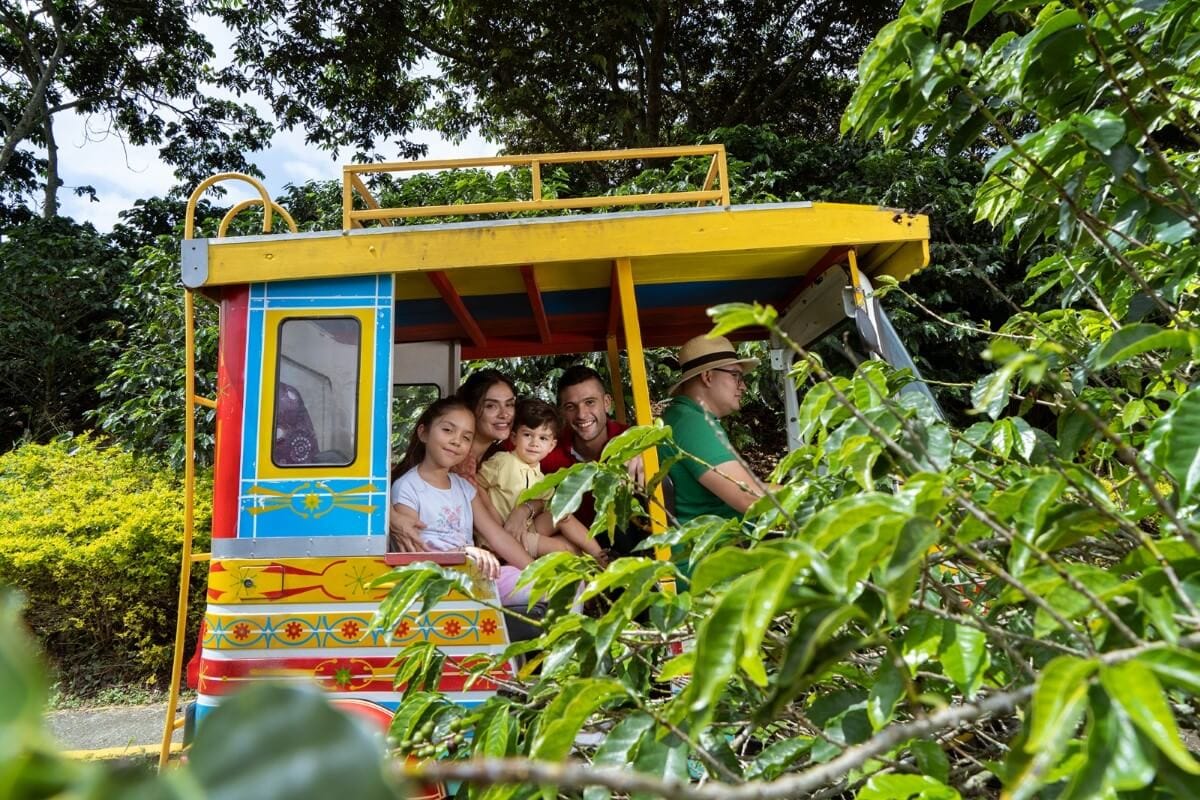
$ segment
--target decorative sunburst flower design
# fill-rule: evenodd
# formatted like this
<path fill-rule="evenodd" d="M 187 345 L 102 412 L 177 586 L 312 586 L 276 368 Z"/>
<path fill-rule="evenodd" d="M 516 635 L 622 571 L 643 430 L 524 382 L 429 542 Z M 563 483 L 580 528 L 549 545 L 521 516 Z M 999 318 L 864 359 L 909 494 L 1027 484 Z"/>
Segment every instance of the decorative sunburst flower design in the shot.
<path fill-rule="evenodd" d="M 375 506 L 362 501 L 372 492 L 377 491 L 375 485 L 370 483 L 335 492 L 325 481 L 304 481 L 290 491 L 282 491 L 256 485 L 250 488 L 249 494 L 256 496 L 253 507 L 249 509 L 249 514 L 256 515 L 286 509 L 304 519 L 319 519 L 337 508 L 368 514 L 375 510 Z"/>

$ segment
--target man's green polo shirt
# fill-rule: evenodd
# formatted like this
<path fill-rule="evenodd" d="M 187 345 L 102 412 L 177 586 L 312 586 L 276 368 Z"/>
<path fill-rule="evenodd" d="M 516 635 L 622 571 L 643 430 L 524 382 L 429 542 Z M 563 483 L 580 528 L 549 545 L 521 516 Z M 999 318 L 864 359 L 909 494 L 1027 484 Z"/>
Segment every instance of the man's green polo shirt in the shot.
<path fill-rule="evenodd" d="M 736 459 L 736 452 L 730 443 L 719 419 L 688 397 L 677 394 L 661 415 L 664 423 L 671 427 L 676 446 L 702 460 L 703 464 L 686 458 L 672 465 L 669 472 L 674 488 L 675 514 L 679 522 L 683 523 L 701 515 L 710 514 L 728 518 L 740 516 L 735 510 L 699 483 L 699 478 L 712 467 Z M 660 462 L 674 454 L 669 448 L 660 445 L 659 452 Z"/>

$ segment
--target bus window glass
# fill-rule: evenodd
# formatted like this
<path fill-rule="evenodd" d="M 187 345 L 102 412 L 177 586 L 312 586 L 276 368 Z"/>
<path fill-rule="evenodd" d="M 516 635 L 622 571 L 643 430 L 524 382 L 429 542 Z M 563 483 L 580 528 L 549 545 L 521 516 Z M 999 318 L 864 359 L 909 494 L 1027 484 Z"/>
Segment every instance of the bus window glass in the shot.
<path fill-rule="evenodd" d="M 353 462 L 356 446 L 361 329 L 359 320 L 352 317 L 288 318 L 279 325 L 277 378 L 272 459 L 277 466 L 346 466 Z"/>
<path fill-rule="evenodd" d="M 401 459 L 406 451 L 417 420 L 427 407 L 440 398 L 441 393 L 438 386 L 431 384 L 398 384 L 393 387 L 392 418 L 392 451 L 397 461 Z"/>

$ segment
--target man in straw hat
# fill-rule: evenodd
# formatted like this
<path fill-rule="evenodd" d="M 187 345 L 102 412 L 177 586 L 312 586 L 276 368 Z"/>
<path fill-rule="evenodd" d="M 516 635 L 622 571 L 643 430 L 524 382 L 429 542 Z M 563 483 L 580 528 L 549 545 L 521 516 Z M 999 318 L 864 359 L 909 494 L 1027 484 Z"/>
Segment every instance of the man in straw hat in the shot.
<path fill-rule="evenodd" d="M 675 514 L 681 524 L 706 513 L 729 518 L 740 516 L 762 493 L 761 485 L 741 461 L 719 420 L 740 408 L 746 385 L 744 375 L 759 365 L 757 358 L 740 358 L 728 338 L 699 336 L 685 343 L 679 352 L 681 377 L 669 390 L 672 400 L 662 414 L 663 421 L 672 427 L 675 445 L 696 458 L 682 460 L 671 466 L 669 473 L 674 486 Z M 671 452 L 664 447 L 659 458 L 667 458 Z"/>

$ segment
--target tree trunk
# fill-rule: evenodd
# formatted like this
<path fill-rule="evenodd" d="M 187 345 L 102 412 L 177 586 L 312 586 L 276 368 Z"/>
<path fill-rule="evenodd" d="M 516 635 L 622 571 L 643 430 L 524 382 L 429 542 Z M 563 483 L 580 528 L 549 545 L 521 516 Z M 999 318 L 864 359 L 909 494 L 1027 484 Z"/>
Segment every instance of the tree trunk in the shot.
<path fill-rule="evenodd" d="M 667 49 L 671 39 L 672 20 L 669 0 L 658 0 L 655 6 L 656 10 L 654 25 L 648 48 L 645 76 L 645 93 L 646 112 L 644 136 L 647 144 L 654 145 L 662 144 L 661 137 L 661 127 L 662 123 L 664 67 Z"/>
<path fill-rule="evenodd" d="M 43 124 L 46 152 L 47 150 L 44 196 L 42 215 L 44 219 L 53 219 L 58 213 L 57 191 L 61 183 L 59 175 L 57 154 L 58 150 L 53 131 L 53 115 L 47 110 L 43 118 Z"/>
<path fill-rule="evenodd" d="M 6 129 L 3 144 L 0 148 L 0 173 L 3 173 L 19 145 L 38 126 L 40 119 L 46 116 L 45 111 L 47 107 L 46 92 L 55 76 L 60 62 L 65 52 L 68 37 L 75 36 L 88 18 L 89 13 L 83 13 L 75 26 L 68 32 L 63 32 L 58 15 L 51 11 L 55 26 L 55 47 L 38 72 L 36 63 L 31 60 L 27 70 L 31 93 L 19 119 Z M 30 55 L 36 55 L 31 46 Z"/>

